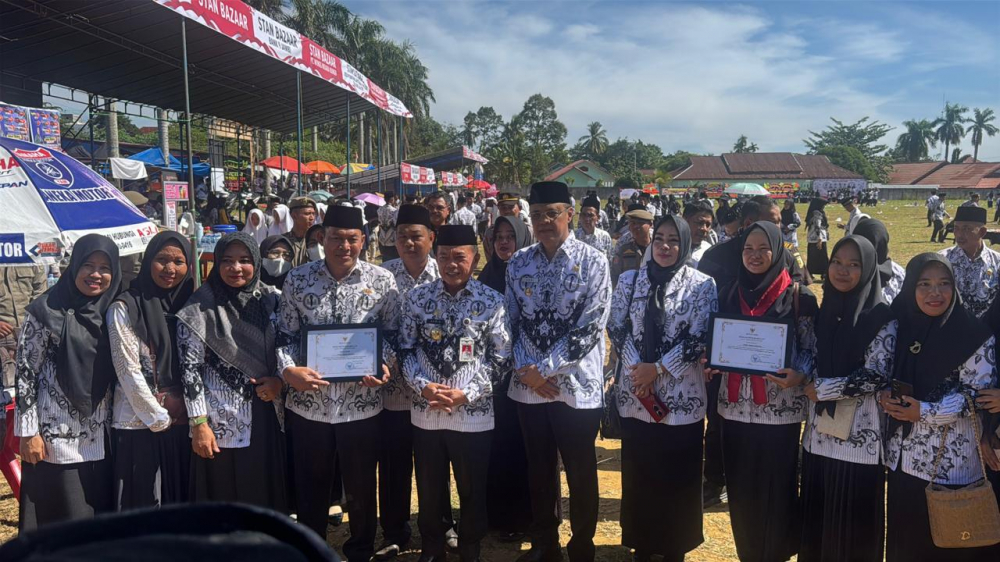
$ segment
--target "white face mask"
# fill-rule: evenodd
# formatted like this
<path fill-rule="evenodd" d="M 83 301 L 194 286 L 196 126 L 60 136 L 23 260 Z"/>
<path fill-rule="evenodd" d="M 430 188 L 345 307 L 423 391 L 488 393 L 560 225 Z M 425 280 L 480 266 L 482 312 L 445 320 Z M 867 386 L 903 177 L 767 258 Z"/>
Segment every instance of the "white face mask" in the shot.
<path fill-rule="evenodd" d="M 325 259 L 325 249 L 322 245 L 317 245 L 308 248 L 307 253 L 310 261 L 316 261 Z"/>
<path fill-rule="evenodd" d="M 263 258 L 262 263 L 263 269 L 270 275 L 276 277 L 280 276 L 288 272 L 291 268 L 291 262 L 283 259 L 279 259 Z"/>

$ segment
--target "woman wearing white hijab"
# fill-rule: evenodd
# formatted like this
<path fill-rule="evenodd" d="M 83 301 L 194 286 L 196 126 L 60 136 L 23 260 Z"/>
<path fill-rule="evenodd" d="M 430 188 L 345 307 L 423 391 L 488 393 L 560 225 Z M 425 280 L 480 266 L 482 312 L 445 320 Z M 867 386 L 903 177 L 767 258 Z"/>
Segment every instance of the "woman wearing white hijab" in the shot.
<path fill-rule="evenodd" d="M 273 223 L 268 231 L 268 235 L 284 235 L 291 231 L 293 226 L 293 220 L 291 216 L 289 208 L 284 204 L 277 204 L 272 211 L 273 219 Z"/>
<path fill-rule="evenodd" d="M 261 209 L 252 209 L 247 216 L 246 224 L 242 231 L 253 237 L 259 244 L 268 237 L 269 228 L 267 224 L 266 217 Z"/>

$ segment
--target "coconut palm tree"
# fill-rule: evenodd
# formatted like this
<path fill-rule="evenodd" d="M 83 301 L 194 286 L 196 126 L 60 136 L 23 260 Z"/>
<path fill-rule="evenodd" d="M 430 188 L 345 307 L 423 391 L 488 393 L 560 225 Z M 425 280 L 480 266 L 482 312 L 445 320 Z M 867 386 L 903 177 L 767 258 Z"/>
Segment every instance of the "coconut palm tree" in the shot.
<path fill-rule="evenodd" d="M 995 118 L 993 109 L 989 108 L 982 109 L 976 108 L 973 111 L 974 115 L 970 122 L 969 132 L 971 133 L 971 142 L 974 148 L 974 159 L 978 161 L 978 150 L 984 139 L 984 135 L 992 137 L 996 135 L 1000 130 L 999 128 L 991 123 Z"/>
<path fill-rule="evenodd" d="M 936 140 L 945 144 L 945 160 L 949 158 L 951 145 L 957 145 L 962 139 L 966 135 L 966 131 L 963 125 L 969 121 L 965 114 L 969 110 L 965 105 L 946 103 L 943 116 L 934 121 L 934 126 L 937 127 L 935 134 Z"/>
<path fill-rule="evenodd" d="M 595 121 L 589 124 L 587 134 L 579 138 L 579 143 L 583 144 L 589 156 L 593 158 L 604 153 L 607 149 L 608 143 L 607 135 L 600 122 Z"/>
<path fill-rule="evenodd" d="M 937 142 L 935 135 L 934 123 L 925 119 L 904 121 L 903 125 L 907 130 L 899 136 L 896 146 L 896 154 L 907 162 L 917 162 L 928 159 L 929 148 L 936 148 Z"/>

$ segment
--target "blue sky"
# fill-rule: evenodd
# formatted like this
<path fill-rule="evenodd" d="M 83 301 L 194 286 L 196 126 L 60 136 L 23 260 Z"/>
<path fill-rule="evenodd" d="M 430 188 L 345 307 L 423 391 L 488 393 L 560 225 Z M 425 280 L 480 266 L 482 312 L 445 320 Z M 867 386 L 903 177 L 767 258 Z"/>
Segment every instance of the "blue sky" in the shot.
<path fill-rule="evenodd" d="M 682 149 L 698 152 L 726 153 L 740 134 L 745 134 L 764 151 L 803 151 L 807 131 L 823 129 L 831 116 L 850 122 L 867 115 L 896 127 L 885 139 L 893 146 L 905 119 L 938 117 L 945 99 L 972 107 L 991 107 L 1000 115 L 1000 1 L 960 2 L 828 2 L 684 3 L 607 1 L 524 1 L 508 2 L 465 0 L 345 1 L 354 12 L 380 20 L 392 38 L 412 40 L 429 71 L 436 99 L 431 112 L 437 119 L 458 125 L 467 111 L 490 105 L 508 119 L 530 95 L 540 92 L 553 98 L 572 145 L 590 121 L 601 121 L 611 138 L 628 137 L 656 143 L 666 152 Z M 1000 161 L 1000 136 L 985 139 L 979 159 Z M 963 152 L 973 153 L 968 138 L 962 144 Z"/>

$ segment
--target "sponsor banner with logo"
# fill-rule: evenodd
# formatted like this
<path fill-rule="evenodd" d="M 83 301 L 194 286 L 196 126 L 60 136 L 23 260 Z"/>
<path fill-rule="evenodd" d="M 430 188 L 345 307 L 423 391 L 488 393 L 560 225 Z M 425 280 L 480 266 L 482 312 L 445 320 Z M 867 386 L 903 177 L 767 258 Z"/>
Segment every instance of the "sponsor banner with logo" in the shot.
<path fill-rule="evenodd" d="M 0 103 L 0 136 L 17 140 L 26 141 L 61 150 L 60 111 L 55 110 L 32 108 Z"/>
<path fill-rule="evenodd" d="M 462 186 L 466 185 L 468 181 L 466 177 L 460 173 L 450 172 L 440 172 L 438 175 L 443 186 Z"/>
<path fill-rule="evenodd" d="M 400 180 L 402 184 L 421 185 L 435 185 L 436 182 L 434 170 L 431 168 L 420 167 L 405 163 L 400 163 Z"/>
<path fill-rule="evenodd" d="M 67 155 L 48 147 L 7 138 L 0 138 L 0 220 L 0 266 L 30 263 L 51 263 L 60 257 L 79 237 L 92 232 L 109 235 L 117 244 L 123 256 L 142 252 L 147 242 L 157 231 L 156 226 L 125 198 L 123 194 L 99 175 Z"/>
<path fill-rule="evenodd" d="M 817 179 L 812 181 L 812 189 L 819 197 L 826 198 L 835 198 L 839 197 L 859 194 L 867 188 L 867 179 Z"/>
<path fill-rule="evenodd" d="M 372 83 L 359 71 L 315 42 L 238 0 L 155 0 L 153 1 L 232 39 L 320 78 L 343 89 L 349 90 L 380 108 L 393 114 L 405 117 L 413 116 L 401 101 Z"/>

